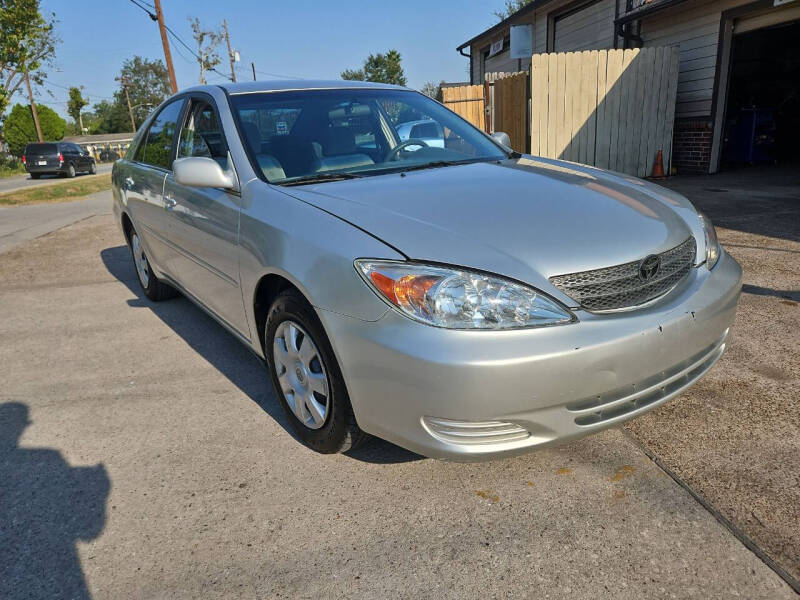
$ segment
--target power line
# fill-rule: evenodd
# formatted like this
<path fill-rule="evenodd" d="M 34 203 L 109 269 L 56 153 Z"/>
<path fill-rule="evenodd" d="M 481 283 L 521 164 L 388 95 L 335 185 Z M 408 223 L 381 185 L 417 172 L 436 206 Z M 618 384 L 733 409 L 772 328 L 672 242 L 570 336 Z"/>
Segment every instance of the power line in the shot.
<path fill-rule="evenodd" d="M 52 82 L 48 80 L 43 80 L 41 84 L 48 86 L 53 86 L 65 90 L 69 90 L 73 87 L 81 87 L 79 86 L 66 86 Z M 81 91 L 82 95 L 92 98 L 98 98 L 108 100 L 114 100 L 115 98 L 87 92 Z"/>
<path fill-rule="evenodd" d="M 296 79 L 300 80 L 305 79 L 298 76 L 278 74 L 255 69 L 256 73 L 266 75 L 272 77 L 284 79 Z M 246 72 L 250 71 L 243 67 L 237 67 L 237 70 L 241 72 Z"/>
<path fill-rule="evenodd" d="M 143 6 L 137 0 L 131 0 L 129 1 L 145 12 L 153 21 L 157 21 L 157 15 L 153 13 L 145 6 Z M 151 7 L 155 10 L 154 6 Z"/>
<path fill-rule="evenodd" d="M 165 25 L 165 28 L 170 35 L 179 43 L 186 48 L 199 63 L 201 60 L 200 56 L 194 52 L 194 50 L 185 42 L 169 27 Z M 223 73 L 222 73 L 215 68 L 210 68 L 206 70 L 208 70 L 218 74 L 223 77 L 229 81 L 232 81 L 232 77 Z"/>

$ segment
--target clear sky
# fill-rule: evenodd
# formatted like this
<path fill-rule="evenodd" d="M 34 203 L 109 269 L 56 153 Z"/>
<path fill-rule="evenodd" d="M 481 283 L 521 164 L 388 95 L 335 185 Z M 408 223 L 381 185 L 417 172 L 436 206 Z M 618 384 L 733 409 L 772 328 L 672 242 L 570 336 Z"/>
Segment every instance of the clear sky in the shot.
<path fill-rule="evenodd" d="M 194 43 L 188 21 L 189 16 L 198 16 L 204 27 L 218 26 L 226 18 L 234 48 L 241 53 L 238 76 L 251 79 L 250 62 L 254 61 L 259 79 L 274 79 L 276 75 L 304 78 L 335 79 L 345 68 L 359 68 L 368 54 L 395 48 L 401 53 L 409 87 L 419 88 L 427 81 L 467 81 L 468 59 L 459 55 L 454 48 L 498 21 L 492 13 L 502 7 L 504 0 L 396 0 L 392 2 L 360 0 L 315 1 L 297 0 L 161 0 L 166 22 L 191 47 Z M 37 99 L 65 115 L 67 86 L 82 85 L 92 104 L 113 94 L 118 84 L 114 81 L 124 60 L 137 54 L 150 58 L 164 58 L 157 24 L 128 0 L 41 0 L 42 10 L 56 14 L 61 42 L 57 49 L 56 70 L 51 71 L 47 81 L 51 84 L 36 88 Z M 170 40 L 179 89 L 198 83 L 198 64 L 186 51 Z M 223 61 L 217 70 L 227 73 L 229 69 L 224 43 L 219 52 Z M 222 77 L 211 73 L 208 82 L 223 81 Z M 13 102 L 26 102 L 24 96 L 18 92 Z"/>

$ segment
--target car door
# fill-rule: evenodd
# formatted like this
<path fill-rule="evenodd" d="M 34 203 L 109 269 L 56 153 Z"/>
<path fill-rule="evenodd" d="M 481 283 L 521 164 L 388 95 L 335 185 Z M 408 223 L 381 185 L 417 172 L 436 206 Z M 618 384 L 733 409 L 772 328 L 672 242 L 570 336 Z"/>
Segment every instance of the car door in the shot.
<path fill-rule="evenodd" d="M 235 191 L 216 188 L 198 188 L 179 185 L 170 172 L 166 178 L 164 193 L 165 203 L 171 219 L 172 240 L 179 250 L 176 260 L 175 276 L 182 287 L 210 309 L 230 326 L 249 339 L 249 330 L 246 322 L 240 285 L 238 244 L 240 209 L 240 195 Z M 228 162 L 228 148 L 216 105 L 209 95 L 193 95 L 184 116 L 177 148 L 177 158 L 206 157 L 215 160 L 225 169 L 233 168 Z"/>
<path fill-rule="evenodd" d="M 149 259 L 154 265 L 157 271 L 173 277 L 176 252 L 170 240 L 170 220 L 165 208 L 163 196 L 164 181 L 171 168 L 178 126 L 185 100 L 180 98 L 166 105 L 151 122 L 136 150 L 132 161 L 120 166 L 122 186 L 131 217 L 142 241 Z"/>
<path fill-rule="evenodd" d="M 83 148 L 76 144 L 74 144 L 75 149 L 78 154 L 78 158 L 80 166 L 80 171 L 88 171 L 90 166 L 90 161 L 88 153 Z"/>

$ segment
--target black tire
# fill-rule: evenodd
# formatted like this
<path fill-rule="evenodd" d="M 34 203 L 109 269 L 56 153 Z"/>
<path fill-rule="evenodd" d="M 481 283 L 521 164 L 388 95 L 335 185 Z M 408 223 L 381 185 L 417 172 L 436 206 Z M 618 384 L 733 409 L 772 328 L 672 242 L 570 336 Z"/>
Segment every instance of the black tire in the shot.
<path fill-rule="evenodd" d="M 348 451 L 361 445 L 371 437 L 358 427 L 341 372 L 329 341 L 313 309 L 301 294 L 293 289 L 289 289 L 278 295 L 269 310 L 264 331 L 265 349 L 268 367 L 276 394 L 297 436 L 308 446 L 315 451 L 327 454 Z M 323 425 L 317 429 L 310 428 L 301 422 L 290 407 L 281 387 L 276 369 L 273 346 L 276 333 L 280 325 L 288 320 L 300 325 L 308 334 L 317 348 L 328 383 L 328 395 L 326 399 L 326 417 Z"/>
<path fill-rule="evenodd" d="M 31 179 L 40 179 L 41 175 L 41 173 L 30 173 Z"/>
<path fill-rule="evenodd" d="M 93 175 L 97 173 L 96 165 L 94 161 L 93 160 L 90 164 L 88 172 Z"/>
<path fill-rule="evenodd" d="M 69 178 L 74 178 L 76 175 L 76 171 L 73 165 L 69 164 L 66 171 L 66 177 Z"/>
<path fill-rule="evenodd" d="M 139 283 L 146 297 L 155 302 L 165 300 L 176 297 L 179 293 L 174 288 L 163 282 L 153 273 L 149 266 L 144 249 L 139 246 L 138 239 L 138 235 L 132 227 L 128 233 L 128 240 L 134 265 Z M 139 267 L 137 263 L 136 248 L 141 248 L 141 253 L 144 258 L 144 262 L 147 274 L 145 279 L 139 271 Z"/>

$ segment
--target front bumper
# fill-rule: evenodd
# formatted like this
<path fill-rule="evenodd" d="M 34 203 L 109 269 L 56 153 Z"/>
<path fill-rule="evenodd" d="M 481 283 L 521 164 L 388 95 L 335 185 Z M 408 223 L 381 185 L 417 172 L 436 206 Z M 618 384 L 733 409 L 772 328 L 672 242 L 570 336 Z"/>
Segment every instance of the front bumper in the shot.
<path fill-rule="evenodd" d="M 479 460 L 508 455 L 579 437 L 637 416 L 674 397 L 702 376 L 721 356 L 741 291 L 741 267 L 724 252 L 714 269 L 695 268 L 678 288 L 654 305 L 634 311 L 599 315 L 577 310 L 578 323 L 537 329 L 493 332 L 445 330 L 417 323 L 390 309 L 379 321 L 367 322 L 322 310 L 320 315 L 337 355 L 360 428 L 370 433 L 427 456 L 460 460 Z"/>

